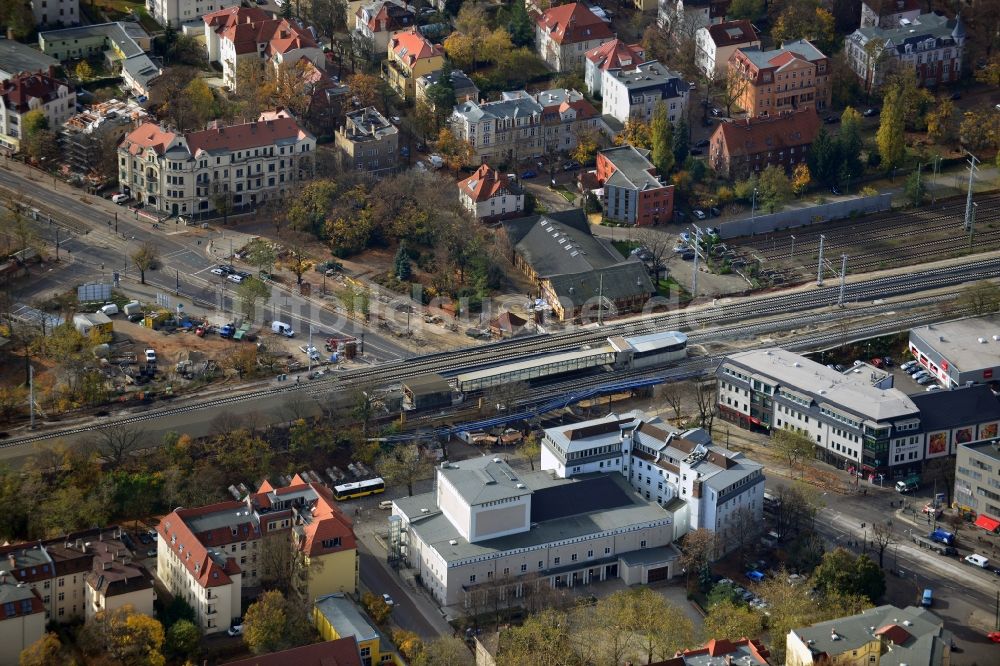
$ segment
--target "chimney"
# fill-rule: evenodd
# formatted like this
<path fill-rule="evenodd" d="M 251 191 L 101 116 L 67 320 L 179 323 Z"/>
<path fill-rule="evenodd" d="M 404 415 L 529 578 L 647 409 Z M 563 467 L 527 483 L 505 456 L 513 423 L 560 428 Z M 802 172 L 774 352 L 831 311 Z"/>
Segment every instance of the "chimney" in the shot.
<path fill-rule="evenodd" d="M 11 566 L 11 568 L 17 568 L 16 559 L 16 557 L 14 553 L 10 553 L 8 556 L 8 561 Z"/>
<path fill-rule="evenodd" d="M 0 571 L 0 585 L 2 585 L 6 583 L 6 579 L 7 573 L 6 571 Z"/>

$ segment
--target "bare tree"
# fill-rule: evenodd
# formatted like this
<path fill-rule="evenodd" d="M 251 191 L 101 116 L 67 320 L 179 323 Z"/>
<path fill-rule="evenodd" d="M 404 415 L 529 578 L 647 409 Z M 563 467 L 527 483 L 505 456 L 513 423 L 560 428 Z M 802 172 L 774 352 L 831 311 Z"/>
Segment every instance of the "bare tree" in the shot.
<path fill-rule="evenodd" d="M 715 535 L 712 530 L 705 528 L 699 528 L 686 534 L 681 543 L 681 557 L 679 561 L 685 572 L 689 583 L 692 572 L 696 574 L 702 578 L 707 571 L 715 550 Z"/>
<path fill-rule="evenodd" d="M 147 241 L 142 244 L 131 256 L 133 263 L 140 272 L 141 283 L 145 285 L 145 272 L 155 267 L 158 257 L 158 251 L 155 245 Z"/>
<path fill-rule="evenodd" d="M 654 283 L 658 283 L 661 275 L 666 271 L 666 260 L 671 254 L 674 243 L 668 233 L 647 227 L 636 230 L 636 238 L 651 258 L 649 261 L 654 278 Z"/>
<path fill-rule="evenodd" d="M 787 428 L 773 430 L 772 442 L 777 453 L 785 457 L 788 463 L 790 471 L 794 469 L 796 463 L 807 457 L 812 456 L 815 450 L 815 443 L 807 436 Z"/>
<path fill-rule="evenodd" d="M 290 538 L 289 532 L 279 531 L 273 535 L 265 537 L 260 543 L 257 566 L 261 586 L 267 590 L 278 590 L 287 598 L 297 597 L 301 599 L 308 589 L 308 579 L 313 572 L 313 568 L 322 564 L 319 560 L 307 564 L 294 538 Z"/>
<path fill-rule="evenodd" d="M 732 107 L 742 98 L 750 83 L 749 77 L 741 68 L 730 63 L 726 82 L 726 86 L 723 93 L 723 103 L 726 108 L 726 116 L 732 116 Z"/>
<path fill-rule="evenodd" d="M 696 407 L 698 411 L 700 426 L 706 430 L 711 436 L 715 415 L 717 411 L 717 384 L 715 380 L 705 381 L 693 380 Z"/>
<path fill-rule="evenodd" d="M 893 542 L 892 523 L 891 519 L 884 522 L 878 520 L 872 524 L 872 541 L 879 557 L 879 564 L 880 568 L 884 567 L 884 553 Z"/>
<path fill-rule="evenodd" d="M 132 454 L 139 449 L 147 437 L 147 433 L 143 429 L 127 425 L 120 425 L 116 424 L 105 427 L 96 431 L 94 443 L 97 451 L 108 463 L 112 469 L 119 469 Z"/>
<path fill-rule="evenodd" d="M 390 483 L 406 483 L 408 495 L 413 496 L 413 486 L 416 481 L 430 477 L 432 473 L 432 465 L 416 443 L 397 447 L 377 460 L 376 467 L 381 475 Z"/>

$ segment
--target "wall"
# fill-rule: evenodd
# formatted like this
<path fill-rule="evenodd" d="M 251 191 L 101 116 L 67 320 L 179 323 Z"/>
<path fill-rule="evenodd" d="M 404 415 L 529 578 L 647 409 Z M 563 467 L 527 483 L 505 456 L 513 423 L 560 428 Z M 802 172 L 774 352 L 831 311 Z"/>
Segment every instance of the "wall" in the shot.
<path fill-rule="evenodd" d="M 307 558 L 307 565 L 310 566 L 308 589 L 309 598 L 315 598 L 333 593 L 355 594 L 357 590 L 358 558 L 356 549 L 349 549 L 312 558 L 314 563 Z"/>
<path fill-rule="evenodd" d="M 129 593 L 105 597 L 99 595 L 87 584 L 86 589 L 86 616 L 88 620 L 99 610 L 111 611 L 127 605 L 132 606 L 136 612 L 154 617 L 153 598 L 154 593 L 152 588 L 134 591 Z M 94 601 L 96 597 L 100 605 L 95 607 Z"/>
<path fill-rule="evenodd" d="M 19 656 L 21 651 L 42 637 L 45 629 L 44 613 L 40 612 L 25 616 L 18 616 L 0 621 L 0 664 L 9 665 L 18 664 Z M 19 609 L 21 602 L 15 602 Z"/>
<path fill-rule="evenodd" d="M 890 210 L 892 196 L 889 192 L 866 197 L 859 197 L 843 201 L 832 202 L 803 209 L 786 210 L 766 215 L 756 215 L 753 219 L 747 218 L 722 224 L 719 231 L 721 239 L 726 240 L 746 235 L 768 233 L 781 229 L 801 227 L 849 217 L 852 212 L 859 214 L 881 212 Z"/>
<path fill-rule="evenodd" d="M 471 524 L 471 511 L 470 507 L 443 474 L 437 473 L 438 484 L 437 503 L 442 512 L 466 540 L 472 541 Z"/>

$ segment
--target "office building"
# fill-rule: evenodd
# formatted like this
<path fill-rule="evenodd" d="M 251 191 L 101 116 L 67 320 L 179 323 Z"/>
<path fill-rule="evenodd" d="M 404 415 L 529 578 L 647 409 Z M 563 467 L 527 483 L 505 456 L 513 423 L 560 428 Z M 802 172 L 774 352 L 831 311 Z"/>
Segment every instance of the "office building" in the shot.
<path fill-rule="evenodd" d="M 976 516 L 975 526 L 995 534 L 1000 528 L 1000 439 L 994 438 L 960 444 L 957 449 L 955 475 L 954 501 L 959 511 Z"/>
<path fill-rule="evenodd" d="M 674 186 L 663 184 L 648 156 L 649 151 L 639 150 L 628 144 L 599 151 L 596 158 L 596 174 L 598 182 L 603 189 L 602 203 L 605 217 L 626 224 L 640 226 L 652 226 L 672 221 Z"/>

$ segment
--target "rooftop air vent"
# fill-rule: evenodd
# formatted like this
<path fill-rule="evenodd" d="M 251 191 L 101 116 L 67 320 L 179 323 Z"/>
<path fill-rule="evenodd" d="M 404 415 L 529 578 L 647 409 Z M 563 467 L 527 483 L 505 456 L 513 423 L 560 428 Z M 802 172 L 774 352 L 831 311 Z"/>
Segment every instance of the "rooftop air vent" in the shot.
<path fill-rule="evenodd" d="M 429 513 L 429 509 L 427 508 L 421 508 L 421 513 Z"/>
<path fill-rule="evenodd" d="M 801 364 L 798 362 L 794 362 L 793 365 L 793 367 L 801 367 Z"/>
<path fill-rule="evenodd" d="M 984 344 L 987 342 L 986 338 L 980 337 L 979 336 L 978 341 L 980 344 Z"/>
<path fill-rule="evenodd" d="M 450 539 L 449 542 L 449 544 L 453 546 L 457 545 L 458 541 L 454 539 Z"/>
<path fill-rule="evenodd" d="M 492 460 L 493 463 L 500 463 L 501 461 L 502 460 L 498 457 L 494 457 Z"/>
<path fill-rule="evenodd" d="M 517 483 L 516 486 L 518 489 L 522 489 L 526 488 L 525 484 L 521 483 Z"/>

